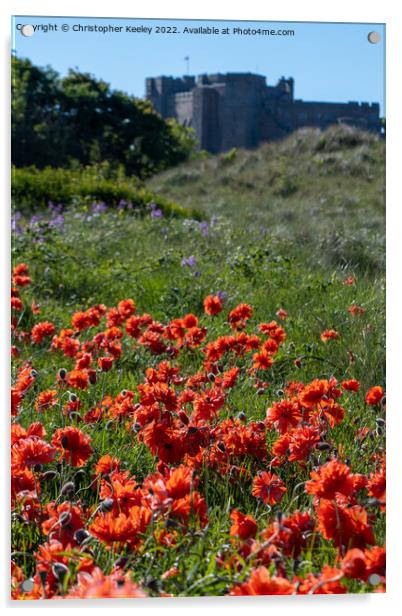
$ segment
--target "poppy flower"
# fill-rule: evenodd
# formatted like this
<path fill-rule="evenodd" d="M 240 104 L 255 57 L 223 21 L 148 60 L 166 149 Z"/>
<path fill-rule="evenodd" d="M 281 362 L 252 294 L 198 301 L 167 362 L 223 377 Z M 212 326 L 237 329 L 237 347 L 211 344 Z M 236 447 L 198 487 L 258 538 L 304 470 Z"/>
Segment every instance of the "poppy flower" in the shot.
<path fill-rule="evenodd" d="M 286 433 L 289 429 L 298 425 L 302 417 L 301 411 L 297 403 L 290 400 L 281 400 L 283 401 L 273 403 L 272 407 L 268 408 L 266 416 L 267 424 L 270 425 L 274 425 L 277 430 L 282 434 Z"/>
<path fill-rule="evenodd" d="M 45 390 L 39 394 L 35 403 L 35 408 L 37 412 L 42 412 L 57 405 L 57 390 Z"/>
<path fill-rule="evenodd" d="M 94 451 L 90 445 L 91 438 L 74 426 L 67 426 L 69 427 L 57 429 L 52 438 L 52 443 L 57 450 L 61 454 L 59 459 L 61 460 L 65 459 L 68 463 L 75 467 L 79 467 L 84 466 L 87 461 Z"/>
<path fill-rule="evenodd" d="M 53 461 L 57 450 L 51 445 L 39 437 L 35 436 L 31 436 L 27 438 L 21 439 L 12 446 L 12 463 L 22 467 L 26 466 L 30 467 L 39 464 L 47 464 Z"/>
<path fill-rule="evenodd" d="M 251 306 L 244 303 L 240 304 L 229 313 L 228 320 L 231 327 L 236 330 L 244 329 L 248 320 L 250 319 L 253 314 L 253 310 Z"/>
<path fill-rule="evenodd" d="M 281 577 L 271 576 L 268 570 L 264 567 L 259 567 L 253 571 L 247 582 L 233 586 L 230 590 L 229 595 L 234 596 L 257 595 L 288 595 L 293 594 L 295 590 L 295 586 L 285 578 Z"/>
<path fill-rule="evenodd" d="M 230 536 L 237 536 L 244 540 L 255 537 L 257 530 L 257 524 L 253 517 L 249 515 L 246 515 L 235 509 L 233 509 L 230 516 L 232 523 L 230 530 Z"/>
<path fill-rule="evenodd" d="M 325 330 L 321 333 L 320 338 L 323 342 L 329 342 L 327 341 L 333 339 L 337 339 L 339 338 L 339 334 L 336 330 L 332 329 L 328 329 L 330 330 Z"/>
<path fill-rule="evenodd" d="M 349 507 L 327 500 L 322 499 L 317 510 L 318 526 L 319 530 L 325 539 L 332 540 L 337 547 L 358 548 L 364 548 L 368 544 L 374 544 L 375 542 L 373 531 L 368 521 L 367 511 L 363 507 L 356 505 Z"/>
<path fill-rule="evenodd" d="M 223 307 L 222 301 L 220 297 L 216 295 L 208 295 L 204 300 L 204 311 L 207 315 L 214 316 L 218 314 L 222 311 Z"/>
<path fill-rule="evenodd" d="M 349 498 L 355 491 L 355 475 L 352 474 L 349 467 L 336 459 L 334 459 L 321 466 L 316 470 L 310 471 L 311 480 L 307 481 L 305 485 L 305 489 L 306 493 L 314 495 L 319 498 L 331 500 L 335 498 L 336 494 L 341 494 Z"/>
<path fill-rule="evenodd" d="M 354 316 L 361 315 L 365 313 L 366 311 L 364 308 L 356 304 L 352 304 L 348 309 L 348 312 Z"/>
<path fill-rule="evenodd" d="M 287 489 L 280 477 L 270 472 L 262 472 L 254 478 L 252 488 L 252 495 L 262 500 L 266 504 L 273 505 L 280 502 L 287 490 Z"/>
<path fill-rule="evenodd" d="M 77 584 L 64 596 L 67 598 L 91 599 L 108 598 L 143 598 L 148 596 L 144 590 L 132 582 L 127 574 L 118 572 L 106 575 L 96 566 L 90 573 L 84 572 L 78 573 L 77 580 Z"/>
<path fill-rule="evenodd" d="M 372 386 L 367 392 L 365 398 L 365 400 L 368 405 L 374 406 L 380 403 L 380 402 L 384 396 L 384 391 L 382 387 L 380 386 Z"/>
<path fill-rule="evenodd" d="M 36 344 L 41 344 L 46 337 L 52 336 L 55 332 L 55 327 L 51 322 L 46 321 L 44 322 L 38 323 L 34 325 L 31 331 L 31 335 L 32 341 Z"/>
<path fill-rule="evenodd" d="M 357 393 L 360 389 L 360 384 L 358 381 L 354 379 L 349 379 L 351 380 L 346 380 L 342 381 L 341 386 L 344 390 L 348 391 L 352 391 Z"/>

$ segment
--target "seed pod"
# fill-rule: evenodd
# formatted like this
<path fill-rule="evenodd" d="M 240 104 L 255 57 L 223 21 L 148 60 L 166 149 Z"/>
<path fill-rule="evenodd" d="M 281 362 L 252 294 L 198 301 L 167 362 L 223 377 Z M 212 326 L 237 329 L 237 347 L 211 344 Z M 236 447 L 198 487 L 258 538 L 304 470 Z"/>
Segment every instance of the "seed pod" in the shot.
<path fill-rule="evenodd" d="M 226 450 L 226 448 L 223 442 L 219 442 L 217 445 L 217 447 L 221 452 L 225 452 Z"/>
<path fill-rule="evenodd" d="M 238 416 L 237 416 L 239 420 L 244 421 L 247 419 L 246 413 L 242 411 L 240 412 L 239 412 Z"/>
<path fill-rule="evenodd" d="M 88 537 L 90 537 L 89 533 L 83 528 L 79 528 L 74 534 L 74 539 L 79 545 L 83 543 Z"/>
<path fill-rule="evenodd" d="M 263 388 L 259 388 L 257 391 L 257 395 L 261 396 L 265 394 L 265 389 Z"/>
<path fill-rule="evenodd" d="M 73 482 L 71 481 L 68 482 L 62 486 L 60 493 L 60 496 L 70 493 L 73 493 L 75 490 L 75 486 Z"/>
<path fill-rule="evenodd" d="M 64 381 L 67 375 L 67 370 L 64 368 L 60 368 L 58 372 L 58 376 L 60 380 Z"/>
<path fill-rule="evenodd" d="M 282 397 L 284 395 L 284 391 L 281 389 L 279 389 L 275 392 L 278 397 Z"/>
<path fill-rule="evenodd" d="M 50 470 L 43 473 L 41 477 L 42 481 L 52 481 L 60 474 L 53 470 Z"/>
<path fill-rule="evenodd" d="M 114 503 L 113 499 L 109 498 L 102 500 L 99 506 L 99 509 L 103 512 L 110 512 L 113 508 Z"/>
<path fill-rule="evenodd" d="M 378 426 L 385 426 L 385 420 L 383 418 L 379 417 L 377 419 L 376 417 L 376 422 Z"/>
<path fill-rule="evenodd" d="M 58 520 L 61 526 L 64 527 L 68 526 L 72 518 L 72 516 L 71 512 L 67 511 L 65 511 L 60 515 L 59 520 Z"/>
<path fill-rule="evenodd" d="M 214 382 L 216 378 L 215 374 L 213 374 L 212 372 L 208 374 L 208 380 L 212 382 Z"/>
<path fill-rule="evenodd" d="M 128 557 L 122 557 L 124 556 L 120 557 L 115 561 L 114 566 L 118 568 L 124 568 L 126 565 L 128 561 Z"/>
<path fill-rule="evenodd" d="M 317 444 L 317 448 L 319 451 L 323 451 L 331 449 L 331 445 L 328 443 L 324 441 L 322 441 Z"/>
<path fill-rule="evenodd" d="M 52 567 L 52 571 L 58 582 L 62 583 L 65 577 L 68 572 L 68 567 L 62 563 L 56 562 L 58 563 L 54 563 Z"/>
<path fill-rule="evenodd" d="M 34 369 L 32 369 L 30 373 L 31 377 L 36 378 L 38 374 L 38 372 Z"/>
<path fill-rule="evenodd" d="M 39 576 L 42 587 L 45 588 L 48 572 L 44 570 L 40 570 L 42 571 L 39 571 Z"/>
<path fill-rule="evenodd" d="M 121 392 L 121 395 L 124 397 L 126 397 L 127 393 L 127 390 L 123 389 Z"/>
<path fill-rule="evenodd" d="M 112 425 L 113 425 L 114 421 L 112 418 L 111 420 L 107 421 L 107 423 L 105 425 L 105 430 L 109 430 Z"/>
<path fill-rule="evenodd" d="M 74 403 L 78 400 L 78 396 L 73 392 L 69 392 L 69 401 Z"/>

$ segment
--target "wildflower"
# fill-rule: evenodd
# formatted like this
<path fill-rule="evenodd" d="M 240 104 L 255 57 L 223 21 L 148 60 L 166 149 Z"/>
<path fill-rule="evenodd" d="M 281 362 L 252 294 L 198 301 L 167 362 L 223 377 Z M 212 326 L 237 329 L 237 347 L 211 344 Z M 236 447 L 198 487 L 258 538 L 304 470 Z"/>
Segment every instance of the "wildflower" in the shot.
<path fill-rule="evenodd" d="M 230 515 L 232 522 L 230 530 L 230 536 L 238 536 L 244 540 L 255 537 L 257 530 L 257 524 L 253 517 L 249 515 L 245 515 L 235 509 L 233 509 Z"/>
<path fill-rule="evenodd" d="M 252 494 L 254 496 L 261 499 L 265 504 L 273 505 L 280 502 L 287 490 L 282 480 L 276 475 L 272 473 L 264 471 L 255 477 L 253 481 Z"/>
<path fill-rule="evenodd" d="M 231 327 L 236 330 L 241 330 L 246 326 L 246 322 L 250 319 L 253 314 L 253 310 L 251 306 L 247 304 L 240 304 L 229 313 L 228 320 Z"/>
<path fill-rule="evenodd" d="M 348 286 L 354 285 L 356 281 L 355 277 L 353 276 L 349 276 L 344 280 L 344 284 Z"/>
<path fill-rule="evenodd" d="M 83 369 L 73 370 L 68 373 L 67 372 L 66 381 L 69 385 L 78 389 L 86 390 L 88 386 L 89 380 L 88 371 Z"/>
<path fill-rule="evenodd" d="M 34 325 L 31 331 L 31 335 L 32 341 L 36 344 L 41 344 L 46 337 L 52 336 L 55 332 L 55 328 L 53 324 L 47 321 Z"/>
<path fill-rule="evenodd" d="M 282 308 L 280 308 L 276 313 L 276 314 L 281 320 L 285 320 L 287 318 L 288 314 L 286 310 Z"/>
<path fill-rule="evenodd" d="M 271 408 L 268 408 L 266 416 L 268 426 L 269 425 L 274 425 L 278 431 L 282 434 L 286 433 L 290 428 L 297 426 L 302 417 L 301 411 L 297 403 L 290 400 L 283 400 L 280 402 L 274 402 Z"/>
<path fill-rule="evenodd" d="M 355 492 L 357 488 L 363 487 L 360 480 L 363 476 L 359 475 L 353 475 L 350 471 L 349 467 L 335 458 L 310 473 L 311 480 L 306 482 L 305 489 L 308 494 L 312 494 L 319 498 L 332 500 L 339 494 L 349 497 Z"/>
<path fill-rule="evenodd" d="M 195 267 L 196 263 L 196 259 L 194 255 L 189 256 L 191 257 L 184 258 L 182 259 L 181 264 L 182 267 L 191 267 L 189 268 Z"/>
<path fill-rule="evenodd" d="M 293 584 L 283 577 L 271 577 L 269 571 L 264 567 L 259 567 L 253 571 L 247 582 L 233 586 L 229 591 L 229 595 L 233 596 L 256 595 L 289 595 L 294 593 L 295 588 Z"/>
<path fill-rule="evenodd" d="M 52 438 L 52 443 L 54 446 L 61 454 L 59 458 L 61 460 L 65 459 L 68 463 L 75 467 L 79 467 L 84 466 L 89 457 L 92 455 L 93 451 L 92 447 L 90 446 L 91 438 L 77 428 L 72 426 L 67 426 L 69 427 L 57 429 Z"/>
<path fill-rule="evenodd" d="M 320 338 L 323 342 L 328 342 L 328 340 L 334 339 L 338 339 L 339 337 L 339 333 L 335 330 L 331 329 L 329 330 L 325 330 L 321 333 Z"/>
<path fill-rule="evenodd" d="M 221 312 L 223 308 L 223 304 L 221 298 L 217 295 L 208 295 L 204 300 L 204 309 L 205 313 L 211 316 L 215 316 Z"/>
<path fill-rule="evenodd" d="M 51 462 L 54 458 L 57 450 L 51 445 L 42 439 L 36 436 L 30 436 L 27 438 L 22 439 L 13 445 L 12 450 L 12 463 L 20 467 L 28 466 L 29 467 L 39 464 L 46 464 Z"/>
<path fill-rule="evenodd" d="M 133 598 L 137 597 L 141 598 L 148 597 L 142 588 L 132 582 L 128 575 L 118 572 L 106 575 L 96 566 L 90 573 L 82 572 L 78 573 L 77 580 L 77 584 L 70 590 L 66 596 L 68 598 L 90 599 L 107 598 Z"/>
<path fill-rule="evenodd" d="M 380 403 L 384 396 L 384 391 L 382 387 L 380 386 L 372 386 L 367 392 L 365 398 L 366 403 L 369 405 L 374 406 Z"/>
<path fill-rule="evenodd" d="M 354 316 L 361 315 L 365 313 L 366 312 L 365 309 L 358 305 L 354 303 L 348 308 L 348 312 Z"/>
<path fill-rule="evenodd" d="M 47 390 L 41 392 L 38 397 L 35 403 L 35 408 L 37 412 L 41 412 L 55 406 L 57 403 L 57 390 Z"/>
<path fill-rule="evenodd" d="M 325 539 L 332 539 L 336 547 L 363 548 L 368 544 L 374 544 L 375 541 L 372 529 L 368 522 L 367 512 L 363 507 L 356 505 L 349 507 L 334 502 L 329 500 L 322 499 L 317 510 L 318 524 L 318 528 Z"/>
<path fill-rule="evenodd" d="M 357 380 L 353 379 L 349 379 L 351 380 L 346 380 L 342 381 L 341 386 L 344 390 L 349 391 L 355 392 L 357 393 L 360 389 L 360 384 Z"/>

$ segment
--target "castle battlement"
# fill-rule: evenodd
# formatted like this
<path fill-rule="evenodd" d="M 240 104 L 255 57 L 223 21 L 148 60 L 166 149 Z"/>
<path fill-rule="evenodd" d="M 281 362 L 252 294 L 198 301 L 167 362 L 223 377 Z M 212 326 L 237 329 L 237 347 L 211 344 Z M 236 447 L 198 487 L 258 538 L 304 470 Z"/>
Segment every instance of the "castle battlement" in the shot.
<path fill-rule="evenodd" d="M 213 152 L 226 151 L 233 147 L 253 148 L 262 142 L 283 138 L 298 128 L 309 126 L 325 129 L 330 125 L 342 122 L 362 129 L 380 134 L 381 128 L 378 103 L 352 101 L 343 103 L 304 101 L 300 99 L 294 99 L 294 79 L 281 77 L 275 86 L 268 86 L 266 76 L 249 73 L 203 74 L 196 76 L 185 75 L 181 77 L 161 76 L 146 79 L 146 97 L 152 102 L 155 109 L 164 118 L 174 118 L 184 125 L 193 127 L 200 142 L 200 148 Z"/>

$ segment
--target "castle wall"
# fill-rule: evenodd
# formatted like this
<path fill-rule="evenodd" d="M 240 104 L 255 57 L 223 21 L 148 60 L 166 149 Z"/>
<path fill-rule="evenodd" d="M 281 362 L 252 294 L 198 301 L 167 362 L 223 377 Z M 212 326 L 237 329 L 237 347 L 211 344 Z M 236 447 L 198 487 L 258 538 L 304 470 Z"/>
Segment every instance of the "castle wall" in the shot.
<path fill-rule="evenodd" d="M 378 103 L 328 103 L 294 100 L 294 79 L 281 78 L 275 86 L 268 86 L 264 76 L 247 73 L 218 74 L 187 76 L 176 78 L 164 76 L 146 79 L 146 97 L 151 100 L 156 111 L 165 118 L 174 117 L 183 125 L 193 127 L 200 142 L 200 148 L 213 152 L 226 151 L 234 147 L 253 148 L 262 142 L 279 139 L 284 137 L 300 127 L 311 126 L 324 129 L 331 125 L 341 122 L 380 134 L 381 128 Z"/>

